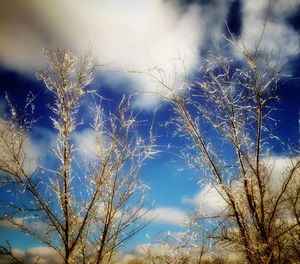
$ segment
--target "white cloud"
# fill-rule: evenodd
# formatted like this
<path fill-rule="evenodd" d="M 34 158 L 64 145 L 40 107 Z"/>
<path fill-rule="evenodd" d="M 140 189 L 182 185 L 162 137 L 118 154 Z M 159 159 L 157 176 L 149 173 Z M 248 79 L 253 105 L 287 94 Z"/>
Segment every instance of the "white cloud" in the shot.
<path fill-rule="evenodd" d="M 76 132 L 72 134 L 72 138 L 74 141 L 76 150 L 78 151 L 82 158 L 86 159 L 87 160 L 94 160 L 97 158 L 98 152 L 98 147 L 100 147 L 97 142 L 96 135 L 97 132 L 93 129 L 91 128 L 87 128 L 83 130 Z M 109 151 L 111 141 L 109 137 L 103 133 L 101 135 L 101 145 L 103 153 L 105 154 Z"/>
<path fill-rule="evenodd" d="M 44 246 L 39 247 L 31 248 L 26 251 L 25 262 L 28 263 L 36 263 L 34 262 L 38 260 L 38 263 L 41 264 L 60 264 L 62 261 L 62 259 L 58 252 L 56 251 L 52 248 Z"/>
<path fill-rule="evenodd" d="M 277 157 L 273 157 L 264 161 L 268 164 L 271 171 L 271 177 L 270 181 L 274 190 L 275 191 L 281 189 L 281 187 L 284 181 L 285 176 L 287 176 L 286 174 L 293 166 L 296 162 L 299 157 L 290 158 L 288 157 L 281 156 Z"/>
<path fill-rule="evenodd" d="M 196 193 L 193 197 L 184 197 L 181 202 L 185 203 L 190 204 L 197 208 L 202 212 L 206 214 L 212 215 L 213 214 L 217 214 L 223 211 L 226 207 L 226 203 L 225 201 L 220 194 L 220 193 L 215 187 L 210 184 L 208 184 L 202 188 L 200 192 Z"/>
<path fill-rule="evenodd" d="M 160 223 L 176 225 L 183 225 L 186 220 L 186 213 L 181 210 L 177 208 L 171 207 L 159 207 L 153 209 L 147 210 L 147 213 L 142 217 L 146 220 L 152 220 L 152 223 Z"/>
<path fill-rule="evenodd" d="M 19 168 L 16 164 L 15 158 L 18 154 L 18 160 L 24 171 L 29 175 L 33 172 L 36 167 L 36 163 L 38 158 L 38 148 L 33 142 L 26 134 L 26 132 L 18 128 L 10 121 L 5 120 L 0 117 L 0 161 L 2 168 L 10 172 L 19 173 L 19 175 L 23 175 Z"/>
<path fill-rule="evenodd" d="M 73 138 L 75 142 L 75 146 L 76 148 L 82 156 L 87 158 L 88 160 L 91 159 L 95 159 L 95 158 L 97 154 L 97 146 L 95 134 L 95 131 L 89 128 L 79 132 L 77 132 L 73 134 Z"/>
<path fill-rule="evenodd" d="M 35 170 L 37 166 L 42 164 L 44 159 L 48 153 L 46 150 L 48 150 L 54 145 L 55 139 L 53 133 L 48 130 L 43 128 L 37 127 L 32 130 L 32 134 L 28 134 L 26 130 L 17 128 L 11 121 L 0 118 L 0 162 L 2 167 L 8 171 L 12 172 L 17 173 L 22 176 L 23 173 L 17 165 L 16 167 L 15 158 L 12 152 L 12 149 L 15 154 L 18 153 L 19 162 L 27 175 L 31 175 Z M 48 161 L 49 164 L 49 158 Z"/>
<path fill-rule="evenodd" d="M 52 248 L 44 246 L 39 246 L 41 247 L 36 247 L 30 248 L 24 251 L 19 249 L 12 249 L 13 256 L 15 257 L 20 261 L 29 264 L 39 263 L 40 264 L 60 264 L 62 263 L 62 259 L 58 252 L 56 251 Z M 1 254 L 0 259 L 1 263 L 12 263 L 10 262 L 9 261 L 9 257 Z"/>
<path fill-rule="evenodd" d="M 25 252 L 19 249 L 12 249 L 12 253 L 15 258 L 20 261 L 24 260 L 25 256 Z M 0 258 L 0 260 L 2 264 L 8 264 L 12 263 L 9 256 L 7 255 L 2 255 L 1 253 Z"/>
<path fill-rule="evenodd" d="M 178 74 L 183 74 L 183 68 L 174 62 L 174 57 L 184 59 L 185 69 L 188 74 L 195 70 L 198 63 L 197 53 L 202 40 L 203 26 L 200 20 L 200 6 L 193 5 L 184 12 L 175 1 L 149 0 L 128 0 L 124 1 L 112 0 L 90 1 L 68 0 L 63 1 L 53 0 L 38 1 L 30 0 L 23 2 L 13 0 L 1 5 L 0 18 L 1 49 L 0 58 L 5 65 L 24 71 L 36 71 L 43 63 L 41 56 L 42 48 L 55 48 L 59 46 L 70 48 L 76 52 L 81 53 L 86 50 L 90 41 L 94 54 L 100 63 L 114 62 L 106 70 L 113 70 L 113 74 L 106 74 L 114 82 L 119 78 L 126 76 L 137 91 L 151 92 L 160 91 L 146 75 L 140 74 L 125 74 L 124 71 L 134 70 L 144 72 L 148 72 L 149 67 L 155 65 L 164 71 L 167 79 L 174 78 L 173 67 L 177 67 Z M 143 104 L 153 102 L 147 94 L 143 99 Z"/>
<path fill-rule="evenodd" d="M 161 86 L 155 84 L 148 74 L 133 74 L 132 71 L 151 73 L 156 77 L 177 89 L 181 87 L 185 74 L 189 75 L 196 70 L 199 64 L 198 52 L 203 45 L 221 41 L 223 37 L 224 24 L 232 1 L 213 1 L 202 4 L 191 4 L 183 8 L 178 1 L 152 0 L 90 0 L 86 1 L 74 0 L 47 0 L 41 1 L 29 0 L 25 1 L 12 0 L 1 3 L 0 14 L 0 60 L 6 66 L 33 73 L 45 63 L 42 54 L 42 48 L 66 47 L 78 53 L 84 52 L 90 42 L 93 53 L 99 64 L 112 63 L 105 67 L 98 68 L 105 77 L 107 82 L 123 93 L 125 80 L 133 90 L 146 93 L 140 95 L 136 104 L 143 107 L 152 106 L 158 99 L 157 93 L 167 94 L 167 90 Z M 272 5 L 271 15 L 261 46 L 276 53 L 280 51 L 283 58 L 294 55 L 299 43 L 299 37 L 295 31 L 287 25 L 286 18 L 299 4 L 299 0 L 273 0 Z M 249 0 L 243 0 L 242 34 L 241 39 L 251 51 L 259 37 L 264 19 L 268 0 L 255 1 Z M 180 61 L 184 61 L 184 69 Z M 163 71 L 159 73 L 157 69 Z"/>
<path fill-rule="evenodd" d="M 264 50 L 267 52 L 273 52 L 274 56 L 280 55 L 280 59 L 286 60 L 288 58 L 295 55 L 299 47 L 299 34 L 286 23 L 287 16 L 293 12 L 299 5 L 299 1 L 295 0 L 282 1 L 276 0 L 271 2 L 270 9 L 270 14 L 264 34 L 261 43 L 260 50 Z M 269 1 L 267 0 L 256 1 L 248 0 L 243 0 L 243 25 L 241 39 L 249 51 L 253 52 L 260 37 L 266 17 Z"/>
<path fill-rule="evenodd" d="M 44 155 L 43 147 L 39 145 L 35 144 L 35 142 L 29 137 L 28 137 L 24 145 L 24 150 L 26 157 L 26 161 L 24 164 L 24 168 L 27 173 L 29 175 L 34 172 L 40 160 Z"/>
<path fill-rule="evenodd" d="M 207 184 L 197 193 L 192 197 L 184 197 L 182 200 L 183 203 L 190 204 L 196 208 L 200 210 L 201 213 L 209 215 L 213 215 L 221 213 L 222 211 L 226 209 L 227 205 L 226 201 L 222 198 L 222 191 L 218 191 L 213 185 Z M 262 163 L 268 168 L 270 175 L 270 184 L 273 191 L 277 191 L 280 190 L 287 172 L 293 165 L 299 157 L 292 158 L 281 156 L 283 157 L 272 157 L 262 160 Z M 236 194 L 242 194 L 241 189 L 243 189 L 242 183 L 235 181 L 237 182 L 232 182 L 232 187 Z"/>

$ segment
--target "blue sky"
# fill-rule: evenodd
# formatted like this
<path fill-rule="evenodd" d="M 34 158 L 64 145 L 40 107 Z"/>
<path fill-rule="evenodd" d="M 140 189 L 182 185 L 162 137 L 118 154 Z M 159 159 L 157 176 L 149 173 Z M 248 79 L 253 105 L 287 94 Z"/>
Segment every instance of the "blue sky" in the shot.
<path fill-rule="evenodd" d="M 174 79 L 174 68 L 178 74 L 174 88 L 179 90 L 183 75 L 182 62 L 184 62 L 186 73 L 191 82 L 197 78 L 197 69 L 201 66 L 203 54 L 217 43 L 224 48 L 224 52 L 238 62 L 241 55 L 227 43 L 224 36 L 228 36 L 228 29 L 251 50 L 261 31 L 267 5 L 267 0 L 218 0 L 206 1 L 121 0 L 90 0 L 86 1 L 30 0 L 21 1 L 15 0 L 0 0 L 0 109 L 5 110 L 5 91 L 14 103 L 22 107 L 29 91 L 38 96 L 35 102 L 35 116 L 39 118 L 36 128 L 33 132 L 33 157 L 39 151 L 46 148 L 53 138 L 53 131 L 50 126 L 48 103 L 51 98 L 41 82 L 36 81 L 35 72 L 46 65 L 41 49 L 62 47 L 72 50 L 76 54 L 82 53 L 90 47 L 96 63 L 107 65 L 96 69 L 95 78 L 91 87 L 108 100 L 104 100 L 104 106 L 108 111 L 115 108 L 123 94 L 137 93 L 132 108 L 140 112 L 138 119 L 150 122 L 156 109 L 154 132 L 158 135 L 158 144 L 161 151 L 154 159 L 147 161 L 141 172 L 141 177 L 149 187 L 149 198 L 153 203 L 152 213 L 158 217 L 130 242 L 128 247 L 132 248 L 139 244 L 152 242 L 159 233 L 170 231 L 177 232 L 181 230 L 181 222 L 185 215 L 198 206 L 200 201 L 207 210 L 213 210 L 213 205 L 218 206 L 218 199 L 214 194 L 204 195 L 205 187 L 198 185 L 199 176 L 185 166 L 184 162 L 177 157 L 185 143 L 185 139 L 172 137 L 173 128 L 162 126 L 173 115 L 169 105 L 160 99 L 159 94 L 165 95 L 166 91 L 152 82 L 146 74 L 132 72 L 153 72 L 155 67 L 163 70 L 171 83 Z M 296 145 L 299 139 L 300 75 L 300 57 L 299 53 L 300 29 L 300 0 L 273 0 L 270 16 L 262 44 L 264 50 L 280 54 L 279 60 L 286 65 L 284 70 L 289 76 L 280 81 L 278 110 L 274 115 L 278 122 L 273 132 L 284 141 Z M 2 225 L 0 242 L 7 237 L 17 241 L 14 245 L 23 249 L 37 246 L 36 242 L 20 235 L 9 227 Z M 86 123 L 80 128 L 82 132 L 88 125 L 87 107 L 89 102 L 85 101 L 80 113 Z M 285 156 L 285 150 L 281 144 L 274 144 L 273 151 L 276 156 Z M 146 133 L 149 123 L 140 128 Z"/>

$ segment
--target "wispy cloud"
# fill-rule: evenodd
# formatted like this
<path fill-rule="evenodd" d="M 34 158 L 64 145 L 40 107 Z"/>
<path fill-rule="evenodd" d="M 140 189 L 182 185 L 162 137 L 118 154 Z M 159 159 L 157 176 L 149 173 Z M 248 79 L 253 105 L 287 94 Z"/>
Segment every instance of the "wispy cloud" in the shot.
<path fill-rule="evenodd" d="M 26 217 L 28 218 L 23 217 L 19 217 L 17 218 L 13 218 L 11 222 L 7 220 L 0 220 L 0 227 L 2 227 L 14 229 L 18 229 L 18 226 L 23 226 L 27 228 L 32 230 L 34 232 L 41 232 L 46 230 L 48 226 L 46 224 L 35 220 L 34 217 Z M 16 224 L 13 224 L 14 223 Z"/>
<path fill-rule="evenodd" d="M 178 208 L 172 207 L 160 207 L 152 209 L 151 209 L 144 214 L 143 217 L 146 220 L 152 220 L 152 223 L 166 224 L 179 225 L 183 225 L 186 220 L 186 216 L 187 217 L 185 212 Z"/>

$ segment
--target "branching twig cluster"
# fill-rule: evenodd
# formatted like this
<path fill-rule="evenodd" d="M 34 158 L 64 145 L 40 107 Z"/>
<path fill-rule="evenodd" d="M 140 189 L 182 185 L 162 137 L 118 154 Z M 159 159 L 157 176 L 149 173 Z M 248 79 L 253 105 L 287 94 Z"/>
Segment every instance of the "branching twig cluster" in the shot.
<path fill-rule="evenodd" d="M 156 153 L 154 149 L 154 137 L 144 138 L 139 135 L 136 119 L 130 109 L 130 97 L 123 99 L 115 113 L 105 114 L 100 105 L 95 105 L 94 120 L 91 126 L 97 151 L 92 161 L 84 162 L 79 156 L 72 136 L 77 129 L 78 123 L 77 116 L 83 96 L 87 94 L 87 87 L 93 79 L 93 65 L 89 54 L 82 56 L 79 60 L 67 50 L 58 49 L 44 51 L 50 62 L 49 68 L 38 73 L 38 78 L 43 81 L 47 88 L 53 95 L 54 103 L 51 107 L 53 114 L 51 118 L 53 125 L 57 132 L 56 146 L 51 150 L 56 160 L 54 168 L 35 164 L 27 157 L 26 148 L 26 142 L 29 132 L 15 119 L 19 118 L 13 112 L 12 119 L 1 120 L 0 131 L 0 171 L 5 175 L 1 180 L 2 188 L 11 194 L 1 203 L 1 219 L 11 224 L 23 232 L 32 236 L 56 250 L 61 256 L 64 263 L 110 263 L 117 249 L 127 240 L 136 234 L 145 224 L 141 219 L 145 211 L 143 207 L 145 201 L 143 185 L 138 177 L 139 171 L 145 159 L 150 157 Z"/>

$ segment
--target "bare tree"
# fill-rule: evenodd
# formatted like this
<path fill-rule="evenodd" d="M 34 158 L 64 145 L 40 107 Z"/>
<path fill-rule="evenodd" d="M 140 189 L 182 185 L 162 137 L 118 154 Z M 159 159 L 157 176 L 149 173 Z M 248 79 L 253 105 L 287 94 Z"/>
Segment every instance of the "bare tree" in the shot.
<path fill-rule="evenodd" d="M 211 239 L 227 250 L 241 251 L 248 263 L 283 263 L 294 261 L 299 261 L 299 250 L 295 249 L 299 246 L 299 182 L 300 160 L 296 153 L 300 149 L 289 152 L 291 160 L 275 183 L 272 171 L 275 165 L 272 156 L 272 143 L 275 137 L 272 132 L 274 103 L 277 99 L 277 84 L 281 77 L 281 70 L 274 55 L 265 53 L 260 51 L 260 39 L 253 54 L 243 45 L 233 40 L 229 40 L 241 54 L 243 63 L 238 66 L 229 58 L 222 55 L 220 51 L 215 54 L 211 53 L 204 61 L 199 74 L 200 78 L 193 84 L 184 83 L 181 93 L 164 78 L 159 75 L 151 75 L 155 82 L 161 85 L 168 90 L 168 95 L 163 98 L 172 104 L 175 116 L 171 123 L 175 124 L 177 133 L 186 137 L 189 142 L 186 148 L 182 152 L 189 165 L 197 170 L 203 182 L 213 187 L 225 201 L 227 205 L 223 212 L 216 215 L 204 215 L 200 206 L 198 221 L 205 221 L 206 229 L 202 236 Z"/>
<path fill-rule="evenodd" d="M 64 263 L 110 263 L 115 252 L 123 243 L 137 233 L 145 224 L 141 219 L 145 210 L 141 210 L 145 202 L 144 191 L 144 186 L 138 178 L 139 171 L 145 159 L 155 154 L 153 135 L 143 139 L 138 133 L 136 117 L 130 109 L 130 98 L 124 98 L 114 113 L 106 113 L 101 107 L 95 103 L 94 120 L 91 126 L 96 148 L 95 156 L 89 163 L 80 158 L 72 137 L 78 126 L 77 116 L 82 98 L 89 93 L 87 86 L 92 82 L 94 65 L 89 54 L 83 56 L 78 59 L 67 50 L 58 49 L 56 50 L 46 50 L 45 54 L 50 63 L 49 68 L 38 73 L 38 78 L 43 81 L 48 90 L 53 94 L 54 102 L 51 108 L 53 114 L 51 118 L 53 126 L 57 132 L 56 146 L 50 149 L 56 160 L 54 168 L 35 164 L 28 157 L 26 151 L 26 143 L 29 136 L 31 123 L 19 117 L 14 107 L 11 107 L 11 118 L 2 119 L 0 126 L 0 169 L 3 175 L 1 179 L 1 189 L 10 193 L 1 203 L 1 220 L 6 221 L 23 232 L 32 236 L 56 250 L 61 256 Z"/>

